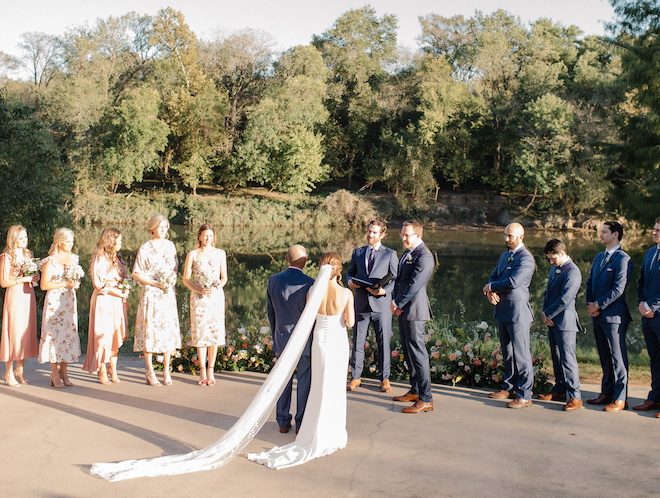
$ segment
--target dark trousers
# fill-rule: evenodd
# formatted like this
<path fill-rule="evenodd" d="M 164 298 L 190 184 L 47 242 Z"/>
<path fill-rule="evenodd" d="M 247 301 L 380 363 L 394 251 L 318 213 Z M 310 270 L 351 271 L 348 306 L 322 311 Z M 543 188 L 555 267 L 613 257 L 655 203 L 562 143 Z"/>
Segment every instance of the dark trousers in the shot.
<path fill-rule="evenodd" d="M 297 387 L 296 391 L 297 397 L 295 422 L 296 420 L 296 428 L 299 428 L 303 418 L 311 384 L 311 355 L 302 355 L 297 366 L 296 372 L 294 374 L 297 378 Z M 279 427 L 288 427 L 291 422 L 292 418 L 290 411 L 293 383 L 293 375 L 276 404 L 276 419 Z"/>
<path fill-rule="evenodd" d="M 410 374 L 411 393 L 419 395 L 419 399 L 425 402 L 432 402 L 432 396 L 429 360 L 424 338 L 425 321 L 407 321 L 399 316 L 399 328 L 401 341 L 404 355 L 404 359 L 408 367 Z"/>
<path fill-rule="evenodd" d="M 565 394 L 568 399 L 574 398 L 581 399 L 579 374 L 576 356 L 576 331 L 564 331 L 555 326 L 548 328 L 548 332 L 552 358 L 554 375 L 556 380 L 552 392 L 559 394 Z"/>
<path fill-rule="evenodd" d="M 350 363 L 351 374 L 353 379 L 360 379 L 364 368 L 365 344 L 368 333 L 369 324 L 372 323 L 374 330 L 378 350 L 377 355 L 377 366 L 380 380 L 389 379 L 390 373 L 390 357 L 391 355 L 390 346 L 392 323 L 392 313 L 374 312 L 367 312 L 357 313 L 356 318 L 356 323 L 353 329 L 353 345 Z"/>
<path fill-rule="evenodd" d="M 652 319 L 642 318 L 642 328 L 647 348 L 648 353 L 650 357 L 651 379 L 651 390 L 648 395 L 647 399 L 654 402 L 660 402 L 660 320 L 656 319 Z"/>
<path fill-rule="evenodd" d="M 628 359 L 626 345 L 625 341 L 628 323 L 608 323 L 594 318 L 593 323 L 594 333 L 603 373 L 601 392 L 606 395 L 613 396 L 615 400 L 623 400 L 627 399 Z"/>
<path fill-rule="evenodd" d="M 508 391 L 517 390 L 519 399 L 531 400 L 534 376 L 530 348 L 530 333 L 531 322 L 516 323 L 512 322 L 498 322 L 500 343 L 504 360 L 505 371 L 502 389 Z"/>

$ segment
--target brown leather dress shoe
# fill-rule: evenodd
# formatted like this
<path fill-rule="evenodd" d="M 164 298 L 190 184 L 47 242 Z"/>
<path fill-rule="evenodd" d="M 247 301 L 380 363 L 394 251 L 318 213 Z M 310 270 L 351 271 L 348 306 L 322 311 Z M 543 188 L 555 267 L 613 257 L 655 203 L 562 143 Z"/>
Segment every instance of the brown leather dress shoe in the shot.
<path fill-rule="evenodd" d="M 361 380 L 359 379 L 351 379 L 347 386 L 347 391 L 352 391 L 354 390 L 361 385 Z"/>
<path fill-rule="evenodd" d="M 571 411 L 576 410 L 582 407 L 583 406 L 583 402 L 581 399 L 571 398 L 568 402 L 563 408 L 564 411 Z"/>
<path fill-rule="evenodd" d="M 538 399 L 542 400 L 551 401 L 549 400 L 558 401 L 562 401 L 566 400 L 566 394 L 552 393 L 553 392 L 546 394 L 540 394 Z"/>
<path fill-rule="evenodd" d="M 499 390 L 501 391 L 491 393 L 489 394 L 489 398 L 493 398 L 498 399 L 503 398 L 501 399 L 508 398 L 509 398 L 511 394 L 509 391 L 503 390 Z"/>
<path fill-rule="evenodd" d="M 285 427 L 281 427 L 279 428 L 279 432 L 284 434 L 289 432 L 290 428 L 291 428 L 291 424 L 289 424 L 289 425 Z"/>
<path fill-rule="evenodd" d="M 650 400 L 646 399 L 643 403 L 639 405 L 633 406 L 633 410 L 642 411 L 647 411 L 653 409 L 659 409 L 660 407 L 660 403 L 654 402 Z"/>
<path fill-rule="evenodd" d="M 508 402 L 506 406 L 509 408 L 517 409 L 522 408 L 529 406 L 531 406 L 532 402 L 531 400 L 525 400 L 521 398 L 516 398 L 515 400 Z"/>
<path fill-rule="evenodd" d="M 407 407 L 402 410 L 405 413 L 420 413 L 426 411 L 433 411 L 433 402 L 424 402 L 418 399 L 411 407 Z"/>
<path fill-rule="evenodd" d="M 585 401 L 589 404 L 601 405 L 606 404 L 610 404 L 613 400 L 613 396 L 601 393 L 595 398 Z"/>
<path fill-rule="evenodd" d="M 392 397 L 393 401 L 401 402 L 405 402 L 416 401 L 420 398 L 418 394 L 412 394 L 409 390 L 407 393 L 401 396 L 396 396 Z"/>
<path fill-rule="evenodd" d="M 392 389 L 390 384 L 389 379 L 384 379 L 384 380 L 380 382 L 380 390 L 383 392 L 391 392 Z"/>
<path fill-rule="evenodd" d="M 623 400 L 613 400 L 611 403 L 604 407 L 604 411 L 611 412 L 615 412 L 624 410 L 628 408 L 628 406 L 627 401 Z"/>

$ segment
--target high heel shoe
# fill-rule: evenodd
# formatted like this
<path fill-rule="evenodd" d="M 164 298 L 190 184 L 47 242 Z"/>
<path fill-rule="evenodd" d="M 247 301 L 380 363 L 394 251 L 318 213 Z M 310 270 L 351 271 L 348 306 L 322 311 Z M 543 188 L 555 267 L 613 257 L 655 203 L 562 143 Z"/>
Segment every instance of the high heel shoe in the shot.
<path fill-rule="evenodd" d="M 156 373 L 145 373 L 145 383 L 151 386 L 160 386 L 162 385 L 158 380 L 155 374 Z"/>
<path fill-rule="evenodd" d="M 19 383 L 22 384 L 29 384 L 29 383 L 25 378 L 23 369 L 19 370 L 20 369 L 16 369 L 14 372 L 14 376 Z"/>
<path fill-rule="evenodd" d="M 163 376 L 164 382 L 163 380 L 163 384 L 167 386 L 171 386 L 173 384 L 170 373 L 168 372 L 164 372 Z"/>
<path fill-rule="evenodd" d="M 114 368 L 110 365 L 107 370 L 110 377 L 111 382 L 114 383 L 119 383 L 121 382 Z"/>
<path fill-rule="evenodd" d="M 103 370 L 99 370 L 98 373 L 98 382 L 104 385 L 108 385 L 111 384 L 111 383 L 107 376 L 107 372 Z"/>
<path fill-rule="evenodd" d="M 208 376 L 207 384 L 212 387 L 215 386 L 216 382 L 214 376 L 214 369 L 212 368 L 208 368 L 207 378 Z"/>
<path fill-rule="evenodd" d="M 63 376 L 60 372 L 60 377 L 65 387 L 66 386 L 73 386 L 74 384 L 69 380 L 68 376 Z"/>
<path fill-rule="evenodd" d="M 53 375 L 55 374 L 51 373 L 50 378 L 50 383 L 52 387 L 59 389 L 61 389 L 65 387 L 65 385 L 59 375 L 54 379 Z"/>
<path fill-rule="evenodd" d="M 4 381 L 7 386 L 12 387 L 20 387 L 20 383 L 16 381 L 16 379 L 12 376 L 10 381 L 6 372 L 4 375 Z"/>

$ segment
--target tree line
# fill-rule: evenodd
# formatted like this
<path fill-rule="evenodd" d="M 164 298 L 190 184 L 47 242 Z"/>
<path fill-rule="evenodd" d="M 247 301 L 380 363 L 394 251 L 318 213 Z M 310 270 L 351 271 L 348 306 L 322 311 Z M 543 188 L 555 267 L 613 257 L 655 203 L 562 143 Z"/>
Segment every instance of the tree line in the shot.
<path fill-rule="evenodd" d="M 346 12 L 324 33 L 314 36 L 309 44 L 277 53 L 274 38 L 261 31 L 246 29 L 200 40 L 188 26 L 182 13 L 167 7 L 153 16 L 132 13 L 73 28 L 59 37 L 31 31 L 22 35 L 19 58 L 0 53 L 0 216 L 14 218 L 12 206 L 21 205 L 21 180 L 45 206 L 62 208 L 78 195 L 116 192 L 148 179 L 184 187 L 195 194 L 201 185 L 214 185 L 229 190 L 248 185 L 261 185 L 280 192 L 307 193 L 331 180 L 353 189 L 375 187 L 423 200 L 439 188 L 499 190 L 527 210 L 560 209 L 571 214 L 594 209 L 620 210 L 647 222 L 656 216 L 647 209 L 658 186 L 659 97 L 655 65 L 660 25 L 660 0 L 611 0 L 619 17 L 609 38 L 583 36 L 578 28 L 540 19 L 527 26 L 507 11 L 452 17 L 430 14 L 420 17 L 419 51 L 398 48 L 396 16 L 378 16 L 370 5 Z M 30 74 L 29 82 L 8 77 L 18 67 Z"/>

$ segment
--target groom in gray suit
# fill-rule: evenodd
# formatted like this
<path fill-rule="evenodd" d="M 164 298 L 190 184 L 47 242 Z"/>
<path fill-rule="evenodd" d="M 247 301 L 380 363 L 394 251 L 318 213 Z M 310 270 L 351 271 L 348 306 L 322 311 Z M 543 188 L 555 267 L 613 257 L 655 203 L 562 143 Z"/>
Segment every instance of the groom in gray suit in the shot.
<path fill-rule="evenodd" d="M 510 408 L 522 408 L 532 404 L 531 398 L 534 378 L 530 346 L 530 328 L 534 318 L 529 302 L 529 287 L 535 268 L 534 258 L 523 244 L 524 228 L 520 223 L 511 223 L 505 229 L 505 243 L 508 250 L 502 254 L 488 282 L 483 288 L 483 293 L 495 307 L 494 314 L 498 321 L 498 328 L 505 369 L 502 390 L 488 395 L 492 398 L 514 398 L 506 406 Z"/>
<path fill-rule="evenodd" d="M 353 329 L 353 345 L 350 366 L 352 378 L 346 389 L 352 391 L 360 386 L 364 362 L 366 340 L 370 322 L 373 326 L 378 349 L 377 365 L 380 381 L 381 392 L 391 392 L 389 380 L 390 372 L 390 345 L 392 325 L 392 315 L 389 305 L 390 298 L 397 273 L 398 259 L 396 251 L 380 244 L 388 229 L 384 221 L 374 220 L 369 225 L 366 236 L 368 244 L 353 251 L 347 274 L 349 288 L 354 289 L 356 323 Z M 361 286 L 352 281 L 352 277 L 366 282 L 383 278 L 392 273 L 392 280 L 383 286 L 375 288 Z"/>
<path fill-rule="evenodd" d="M 402 410 L 405 413 L 418 413 L 433 409 L 433 403 L 429 360 L 424 337 L 425 333 L 425 324 L 432 316 L 426 289 L 435 265 L 433 256 L 422 240 L 423 228 L 419 222 L 412 220 L 403 223 L 400 235 L 405 251 L 399 261 L 398 272 L 392 297 L 391 308 L 392 313 L 399 318 L 399 329 L 405 362 L 410 372 L 410 390 L 402 396 L 394 396 L 392 400 L 401 402 L 416 401 L 413 405 Z"/>
<path fill-rule="evenodd" d="M 305 307 L 307 294 L 314 280 L 302 272 L 307 260 L 307 253 L 303 245 L 293 245 L 287 250 L 286 260 L 289 265 L 288 269 L 270 277 L 267 288 L 267 309 L 273 342 L 273 348 L 277 359 L 281 355 Z M 311 350 L 312 336 L 311 333 L 297 366 L 297 409 L 295 418 L 297 434 L 303 418 L 311 383 Z M 281 433 L 287 433 L 291 426 L 292 417 L 290 411 L 293 377 L 289 381 L 276 406 L 276 419 Z"/>

